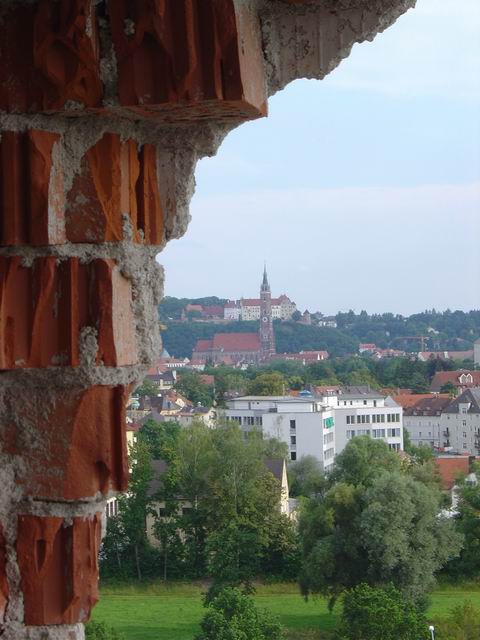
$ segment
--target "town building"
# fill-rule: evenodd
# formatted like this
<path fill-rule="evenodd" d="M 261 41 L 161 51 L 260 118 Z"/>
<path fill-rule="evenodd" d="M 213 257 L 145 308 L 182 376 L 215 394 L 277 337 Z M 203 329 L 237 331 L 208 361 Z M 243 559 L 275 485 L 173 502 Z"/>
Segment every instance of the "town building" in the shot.
<path fill-rule="evenodd" d="M 461 392 L 468 388 L 480 386 L 480 371 L 471 371 L 462 369 L 455 371 L 440 371 L 435 373 L 430 386 L 430 390 L 433 392 L 440 392 L 445 384 L 450 383 L 456 387 L 457 391 Z"/>
<path fill-rule="evenodd" d="M 266 270 L 264 269 L 263 278 L 260 291 L 259 308 L 260 327 L 258 333 L 216 333 L 211 340 L 198 340 L 194 348 L 192 359 L 202 362 L 211 362 L 215 364 L 225 362 L 226 357 L 235 364 L 243 363 L 250 364 L 255 364 L 272 358 L 275 353 L 275 340 L 273 326 L 273 318 L 271 292 Z"/>
<path fill-rule="evenodd" d="M 467 360 L 472 360 L 474 357 L 474 350 L 470 350 L 458 351 L 424 351 L 418 352 L 417 356 L 418 360 L 425 362 L 433 360 L 456 360 L 460 361 Z"/>
<path fill-rule="evenodd" d="M 275 359 L 277 360 L 296 361 L 300 362 L 304 365 L 310 364 L 316 362 L 327 360 L 329 357 L 328 351 L 322 350 L 315 351 L 301 351 L 297 353 L 291 353 L 275 354 Z"/>
<path fill-rule="evenodd" d="M 274 437 L 288 445 L 290 460 L 294 461 L 306 455 L 313 455 L 321 462 L 325 471 L 330 471 L 333 465 L 335 453 L 335 442 L 334 413 L 332 407 L 323 404 L 320 398 L 313 398 L 310 393 L 307 397 L 278 396 L 245 396 L 227 401 L 227 409 L 223 411 L 226 419 L 237 423 L 245 433 L 257 430 L 262 433 L 264 437 Z"/>
<path fill-rule="evenodd" d="M 397 451 L 403 450 L 403 409 L 389 396 L 385 397 L 381 392 L 374 391 L 365 386 L 344 387 L 336 396 L 337 404 L 335 408 L 335 433 L 337 454 L 341 452 L 352 438 L 359 436 L 366 436 L 386 442 L 390 449 Z"/>
<path fill-rule="evenodd" d="M 228 301 L 224 307 L 224 319 L 232 321 L 236 320 L 253 321 L 260 320 L 261 316 L 261 298 L 243 298 L 236 301 Z M 272 318 L 280 320 L 291 320 L 293 315 L 297 309 L 296 304 L 290 300 L 290 298 L 283 293 L 280 297 L 271 299 L 272 313 Z"/>
<path fill-rule="evenodd" d="M 414 403 L 409 405 L 404 411 L 404 427 L 408 431 L 412 444 L 416 446 L 427 446 L 432 448 L 439 449 L 443 446 L 442 428 L 442 413 L 451 402 L 451 398 L 445 394 L 429 394 L 420 398 Z"/>
<path fill-rule="evenodd" d="M 474 455 L 480 452 L 480 387 L 466 389 L 458 397 L 451 401 L 441 414 L 441 421 L 442 447 L 456 453 Z"/>

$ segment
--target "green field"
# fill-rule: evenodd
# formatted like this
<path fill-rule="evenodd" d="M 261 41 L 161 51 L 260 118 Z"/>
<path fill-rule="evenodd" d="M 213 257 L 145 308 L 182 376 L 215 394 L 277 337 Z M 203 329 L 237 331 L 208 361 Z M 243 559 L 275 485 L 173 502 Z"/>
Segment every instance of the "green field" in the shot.
<path fill-rule="evenodd" d="M 167 587 L 160 584 L 141 587 L 132 586 L 103 588 L 101 600 L 95 609 L 93 618 L 98 621 L 103 621 L 122 632 L 127 640 L 191 640 L 198 631 L 202 613 L 202 590 L 200 586 L 178 584 Z M 338 607 L 333 614 L 329 614 L 325 601 L 321 599 L 305 601 L 299 595 L 295 585 L 284 585 L 259 586 L 255 598 L 258 605 L 267 609 L 277 616 L 288 631 L 288 637 L 292 640 L 318 640 L 329 637 L 328 631 L 333 629 L 338 619 L 340 608 Z M 432 594 L 432 604 L 428 614 L 433 621 L 444 616 L 454 607 L 469 599 L 480 611 L 480 591 L 476 585 L 470 585 L 463 587 L 441 587 Z"/>

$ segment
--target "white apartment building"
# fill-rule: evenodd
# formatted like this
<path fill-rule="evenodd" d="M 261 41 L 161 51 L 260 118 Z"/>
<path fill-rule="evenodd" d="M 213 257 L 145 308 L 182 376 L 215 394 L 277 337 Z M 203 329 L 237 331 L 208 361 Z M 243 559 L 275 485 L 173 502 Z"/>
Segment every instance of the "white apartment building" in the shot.
<path fill-rule="evenodd" d="M 330 471 L 333 465 L 335 454 L 335 444 L 334 411 L 332 407 L 325 404 L 319 398 L 315 398 L 311 397 L 271 396 L 246 396 L 228 401 L 224 415 L 226 419 L 237 422 L 245 433 L 254 430 L 260 430 L 265 437 L 274 437 L 288 445 L 290 460 L 296 460 L 306 455 L 313 455 L 321 462 L 325 471 Z"/>
<path fill-rule="evenodd" d="M 475 387 L 466 390 L 459 396 L 451 402 L 447 406 L 442 413 L 441 418 L 441 437 L 442 441 L 441 446 L 460 454 L 464 454 L 477 455 L 480 451 L 480 387 Z"/>
<path fill-rule="evenodd" d="M 335 409 L 335 426 L 336 454 L 340 453 L 345 447 L 349 440 L 357 436 L 368 436 L 374 439 L 382 440 L 387 443 L 390 449 L 397 451 L 403 450 L 403 409 L 390 398 L 383 395 L 366 387 L 347 387 L 337 395 L 337 405 Z"/>
<path fill-rule="evenodd" d="M 446 407 L 450 404 L 451 399 L 447 397 L 437 396 L 432 396 L 420 399 L 413 405 L 404 410 L 404 427 L 408 431 L 412 444 L 416 446 L 428 446 L 432 448 L 439 448 L 443 447 L 444 438 L 442 432 L 445 428 L 442 423 L 442 413 Z"/>

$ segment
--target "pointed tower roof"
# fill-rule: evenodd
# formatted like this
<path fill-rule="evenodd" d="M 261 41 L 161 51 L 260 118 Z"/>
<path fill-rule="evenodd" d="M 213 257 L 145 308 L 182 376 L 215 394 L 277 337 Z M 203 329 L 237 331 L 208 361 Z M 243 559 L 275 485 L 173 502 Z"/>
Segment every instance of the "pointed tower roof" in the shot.
<path fill-rule="evenodd" d="M 266 263 L 264 263 L 264 267 L 263 278 L 261 288 L 262 291 L 268 291 L 270 290 L 270 286 L 268 280 L 267 272 L 266 267 Z"/>

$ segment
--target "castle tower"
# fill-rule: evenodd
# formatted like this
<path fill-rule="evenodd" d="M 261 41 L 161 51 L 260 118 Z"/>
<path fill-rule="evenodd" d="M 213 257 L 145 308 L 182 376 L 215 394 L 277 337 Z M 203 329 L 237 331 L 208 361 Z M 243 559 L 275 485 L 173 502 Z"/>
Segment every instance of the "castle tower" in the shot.
<path fill-rule="evenodd" d="M 275 348 L 275 343 L 272 318 L 271 297 L 271 292 L 266 270 L 266 265 L 265 267 L 260 292 L 260 328 L 259 330 L 261 346 L 261 359 L 268 359 L 276 353 Z"/>

